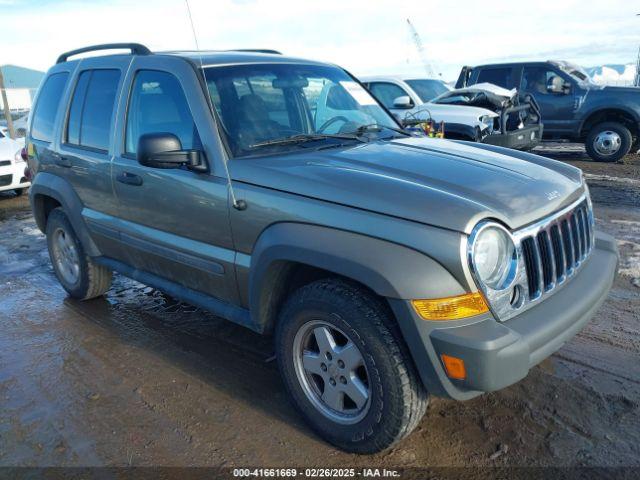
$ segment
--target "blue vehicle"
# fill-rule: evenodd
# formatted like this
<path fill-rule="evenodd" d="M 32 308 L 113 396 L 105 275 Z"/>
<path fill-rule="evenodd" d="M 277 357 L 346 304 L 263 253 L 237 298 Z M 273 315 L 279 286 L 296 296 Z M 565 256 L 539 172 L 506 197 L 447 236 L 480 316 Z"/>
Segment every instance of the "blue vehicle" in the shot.
<path fill-rule="evenodd" d="M 581 67 L 562 61 L 524 62 L 463 67 L 456 84 L 456 88 L 487 82 L 510 89 L 516 87 L 523 94 L 531 94 L 539 106 L 544 124 L 544 139 L 561 140 L 584 143 L 587 152 L 593 160 L 601 162 L 616 162 L 630 152 L 635 153 L 640 147 L 640 87 L 603 86 L 595 84 Z"/>

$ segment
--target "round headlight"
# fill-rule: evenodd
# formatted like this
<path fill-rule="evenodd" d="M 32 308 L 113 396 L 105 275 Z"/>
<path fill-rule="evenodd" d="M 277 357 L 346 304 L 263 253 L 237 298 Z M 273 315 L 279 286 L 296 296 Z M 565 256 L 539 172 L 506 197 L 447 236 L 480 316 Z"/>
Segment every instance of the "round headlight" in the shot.
<path fill-rule="evenodd" d="M 480 229 L 473 239 L 471 250 L 471 260 L 478 279 L 485 285 L 495 290 L 500 290 L 508 287 L 515 276 L 516 260 L 516 253 L 515 246 L 509 233 L 497 225 L 490 225 Z"/>

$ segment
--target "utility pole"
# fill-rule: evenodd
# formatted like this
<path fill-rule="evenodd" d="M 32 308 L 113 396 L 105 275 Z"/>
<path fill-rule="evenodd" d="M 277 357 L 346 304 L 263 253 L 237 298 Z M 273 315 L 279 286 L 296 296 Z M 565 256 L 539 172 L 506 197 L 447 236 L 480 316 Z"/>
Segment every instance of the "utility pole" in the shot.
<path fill-rule="evenodd" d="M 4 84 L 4 79 L 2 74 L 2 70 L 0 67 L 0 91 L 3 104 L 4 115 L 7 122 L 7 126 L 10 138 L 15 139 L 16 137 L 12 119 L 7 98 L 6 91 Z"/>
<path fill-rule="evenodd" d="M 640 86 L 640 48 L 639 46 L 636 65 L 636 69 L 634 81 L 634 86 Z M 637 14 L 637 16 L 640 16 L 640 14 Z"/>
<path fill-rule="evenodd" d="M 636 71 L 634 81 L 634 86 L 640 86 L 640 49 L 639 47 L 636 65 Z"/>

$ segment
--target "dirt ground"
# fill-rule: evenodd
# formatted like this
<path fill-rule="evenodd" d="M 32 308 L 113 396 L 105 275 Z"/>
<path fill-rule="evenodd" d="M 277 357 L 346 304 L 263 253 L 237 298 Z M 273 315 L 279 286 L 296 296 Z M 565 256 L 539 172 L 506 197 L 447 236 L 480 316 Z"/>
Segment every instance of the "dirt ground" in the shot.
<path fill-rule="evenodd" d="M 25 196 L 0 195 L 0 466 L 314 466 L 331 467 L 522 466 L 640 466 L 640 160 L 634 156 L 614 165 L 592 163 L 580 148 L 559 146 L 538 152 L 576 165 L 586 172 L 594 201 L 598 227 L 616 236 L 621 254 L 620 273 L 606 302 L 586 329 L 515 386 L 462 403 L 434 398 L 416 432 L 394 449 L 374 456 L 348 455 L 323 442 L 308 428 L 287 399 L 274 362 L 269 340 L 189 306 L 181 304 L 146 286 L 117 275 L 106 298 L 81 303 L 68 298 L 55 279 L 48 258 L 44 236 L 37 230 Z"/>

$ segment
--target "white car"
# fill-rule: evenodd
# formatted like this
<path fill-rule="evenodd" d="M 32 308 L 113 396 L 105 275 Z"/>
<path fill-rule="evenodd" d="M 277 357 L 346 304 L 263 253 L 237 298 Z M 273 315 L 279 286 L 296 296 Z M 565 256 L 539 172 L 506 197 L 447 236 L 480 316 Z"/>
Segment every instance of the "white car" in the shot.
<path fill-rule="evenodd" d="M 13 121 L 13 126 L 16 137 L 14 140 L 21 144 L 21 146 L 25 146 L 25 140 L 27 123 L 28 119 L 28 114 Z M 5 137 L 10 137 L 9 131 L 5 121 L 0 119 L 0 134 Z"/>
<path fill-rule="evenodd" d="M 474 85 L 468 88 L 453 90 L 440 80 L 393 76 L 374 76 L 360 79 L 373 95 L 401 121 L 406 124 L 419 120 L 431 120 L 437 125 L 444 121 L 445 127 L 445 138 L 469 140 L 522 149 L 531 149 L 540 141 L 542 134 L 542 124 L 537 106 L 530 104 L 528 100 L 520 104 L 516 89 L 509 90 L 487 83 Z"/>
<path fill-rule="evenodd" d="M 21 195 L 30 185 L 30 181 L 25 176 L 26 162 L 22 159 L 21 152 L 24 144 L 12 139 L 0 132 L 0 191 L 7 191 L 14 190 L 17 195 Z"/>

